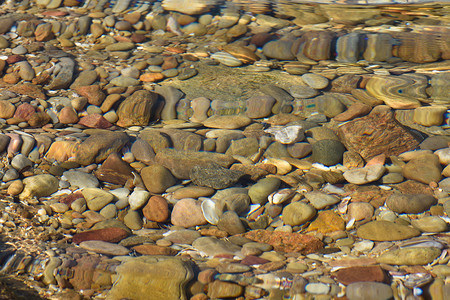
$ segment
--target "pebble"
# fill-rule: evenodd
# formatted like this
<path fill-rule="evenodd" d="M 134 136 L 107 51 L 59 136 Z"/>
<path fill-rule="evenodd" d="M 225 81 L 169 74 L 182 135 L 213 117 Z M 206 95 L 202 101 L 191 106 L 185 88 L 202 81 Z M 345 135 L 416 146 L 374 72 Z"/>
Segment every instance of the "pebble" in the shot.
<path fill-rule="evenodd" d="M 446 218 L 450 210 L 447 126 L 448 81 L 446 60 L 450 57 L 443 43 L 447 30 L 440 10 L 431 6 L 418 17 L 410 6 L 386 19 L 378 5 L 365 9 L 317 4 L 316 10 L 307 12 L 295 3 L 276 7 L 282 17 L 264 15 L 273 8 L 266 4 L 240 3 L 238 9 L 229 6 L 218 9 L 200 1 L 167 0 L 155 3 L 118 1 L 105 8 L 98 4 L 39 0 L 35 7 L 21 2 L 19 11 L 33 16 L 34 20 L 18 20 L 9 1 L 2 5 L 6 14 L 0 19 L 0 46 L 5 54 L 0 61 L 0 73 L 5 84 L 0 94 L 0 148 L 5 156 L 0 167 L 4 192 L 21 201 L 2 201 L 2 231 L 6 239 L 31 258 L 32 264 L 5 248 L 8 273 L 43 274 L 40 292 L 48 297 L 79 298 L 72 288 L 89 298 L 136 299 L 147 297 L 175 299 L 238 298 L 281 298 L 296 295 L 319 298 L 378 299 L 399 298 L 421 293 L 444 299 L 446 268 L 446 257 L 438 258 L 445 244 Z M 411 30 L 404 31 L 405 15 L 416 16 L 407 22 Z M 433 276 L 421 270 L 430 263 Z M 388 21 L 394 25 L 379 31 Z M 340 290 L 337 282 L 348 286 Z M 129 256 L 135 252 L 144 256 Z"/>

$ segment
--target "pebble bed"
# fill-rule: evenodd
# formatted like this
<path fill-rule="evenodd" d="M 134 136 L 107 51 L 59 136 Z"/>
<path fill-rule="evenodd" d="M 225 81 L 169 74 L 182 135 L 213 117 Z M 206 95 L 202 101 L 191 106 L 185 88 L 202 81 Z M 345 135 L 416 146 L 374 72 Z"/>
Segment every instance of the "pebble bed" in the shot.
<path fill-rule="evenodd" d="M 448 108 L 450 104 L 450 7 L 444 3 L 370 6 L 241 1 L 217 8 L 199 1 L 110 1 L 39 0 L 1 3 L 0 30 L 0 194 L 1 274 L 21 279 L 46 299 L 352 299 L 445 299 L 450 293 L 449 236 L 450 194 L 450 146 Z"/>

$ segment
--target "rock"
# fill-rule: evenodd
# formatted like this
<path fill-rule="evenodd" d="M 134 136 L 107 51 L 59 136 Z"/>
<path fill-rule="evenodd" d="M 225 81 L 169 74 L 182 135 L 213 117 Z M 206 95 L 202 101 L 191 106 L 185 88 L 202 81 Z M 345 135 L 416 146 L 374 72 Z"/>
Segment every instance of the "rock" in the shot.
<path fill-rule="evenodd" d="M 358 153 L 366 160 L 383 153 L 387 156 L 396 155 L 415 149 L 419 144 L 412 134 L 407 131 L 395 121 L 392 111 L 386 106 L 376 106 L 369 115 L 348 122 L 342 125 L 338 129 L 338 134 L 342 142 L 348 150 L 352 150 Z"/>
<path fill-rule="evenodd" d="M 356 63 L 359 59 L 361 54 L 364 49 L 364 40 L 365 36 L 359 33 L 355 32 L 350 33 L 342 36 L 337 39 L 336 46 L 337 55 L 336 60 L 340 63 Z"/>
<path fill-rule="evenodd" d="M 122 240 L 127 237 L 130 233 L 125 230 L 121 228 L 115 227 L 111 227 L 107 228 L 94 230 L 91 230 L 75 234 L 72 239 L 72 243 L 79 244 L 85 241 L 96 240 L 103 241 L 111 243 L 116 243 Z"/>
<path fill-rule="evenodd" d="M 164 120 L 169 120 L 176 119 L 177 116 L 176 111 L 176 106 L 179 100 L 183 97 L 184 93 L 177 89 L 169 86 L 158 86 L 155 88 L 155 92 L 160 95 L 164 98 L 164 107 L 161 113 L 161 119 Z"/>
<path fill-rule="evenodd" d="M 85 97 L 88 99 L 88 103 L 97 106 L 101 106 L 106 97 L 106 96 L 101 89 L 99 85 L 91 85 L 87 86 L 80 86 L 76 88 L 76 91 L 80 96 Z"/>
<path fill-rule="evenodd" d="M 414 116 L 413 118 L 414 122 L 420 125 L 427 126 L 427 127 L 432 126 L 438 126 L 442 124 L 444 120 L 444 115 L 447 110 L 448 109 L 444 106 L 431 106 L 427 107 L 419 107 L 414 110 Z"/>
<path fill-rule="evenodd" d="M 147 142 L 142 139 L 137 138 L 133 144 L 131 148 L 131 153 L 132 153 L 136 160 L 148 165 L 154 162 L 155 155 L 156 155 L 152 147 Z"/>
<path fill-rule="evenodd" d="M 236 298 L 240 296 L 244 293 L 244 287 L 235 283 L 217 280 L 216 280 L 209 284 L 208 287 L 208 295 L 211 299 L 226 298 Z"/>
<path fill-rule="evenodd" d="M 263 95 L 261 96 L 253 96 L 249 98 L 246 102 L 246 109 L 247 107 L 246 114 L 248 118 L 255 119 L 268 117 L 271 114 L 273 105 L 274 105 L 276 101 L 273 97 L 267 95 Z"/>
<path fill-rule="evenodd" d="M 13 117 L 15 110 L 16 109 L 14 105 L 8 101 L 4 100 L 0 100 L 0 118 L 7 119 Z"/>
<path fill-rule="evenodd" d="M 226 152 L 227 155 L 235 155 L 247 157 L 251 157 L 253 155 L 258 152 L 259 147 L 259 143 L 257 138 L 255 137 L 247 137 L 249 138 L 245 138 L 234 140 L 233 139 Z"/>
<path fill-rule="evenodd" d="M 291 112 L 292 108 L 291 103 L 294 98 L 285 90 L 275 85 L 269 84 L 265 85 L 264 85 L 260 88 L 261 92 L 274 98 L 276 101 L 272 108 L 272 113 L 275 114 L 283 113 L 286 114 Z"/>
<path fill-rule="evenodd" d="M 431 195 L 423 194 L 404 194 L 394 193 L 388 197 L 386 201 L 386 205 L 393 211 L 399 213 L 417 214 L 426 211 L 433 205 L 437 204 L 437 199 Z"/>
<path fill-rule="evenodd" d="M 91 174 L 80 171 L 74 170 L 68 170 L 63 173 L 63 175 L 69 183 L 70 183 L 71 187 L 84 189 L 85 188 L 95 188 L 99 187 L 99 182 L 95 176 Z"/>
<path fill-rule="evenodd" d="M 133 250 L 143 255 L 158 255 L 171 256 L 175 256 L 178 252 L 174 249 L 157 245 L 143 244 L 144 245 L 140 245 L 133 247 Z"/>
<path fill-rule="evenodd" d="M 145 185 L 148 191 L 152 193 L 162 193 L 168 188 L 175 184 L 176 180 L 172 174 L 168 169 L 161 165 L 157 164 L 154 164 L 149 166 L 142 169 L 140 174 Z"/>
<path fill-rule="evenodd" d="M 309 192 L 305 194 L 305 198 L 308 199 L 312 206 L 317 209 L 322 209 L 328 206 L 331 206 L 341 201 L 338 197 L 320 192 L 318 192 L 312 191 L 314 192 Z"/>
<path fill-rule="evenodd" d="M 19 155 L 14 156 L 10 163 L 13 168 L 20 172 L 24 171 L 32 167 L 33 165 L 33 163 L 29 158 L 22 154 L 17 154 Z"/>
<path fill-rule="evenodd" d="M 253 230 L 241 235 L 247 238 L 256 242 L 269 244 L 269 245 L 273 246 L 274 250 L 279 252 L 290 253 L 296 252 L 300 253 L 304 255 L 306 254 L 313 253 L 321 249 L 323 245 L 321 241 L 315 237 L 308 235 L 304 234 L 276 231 L 272 232 L 267 230 Z"/>
<path fill-rule="evenodd" d="M 175 190 L 172 195 L 174 199 L 192 198 L 207 197 L 211 196 L 216 191 L 212 188 L 206 187 L 192 186 L 188 186 Z"/>
<path fill-rule="evenodd" d="M 292 43 L 293 45 L 292 41 L 282 40 L 276 40 L 278 41 L 273 41 L 269 42 L 264 45 L 263 50 L 264 55 L 270 58 L 272 58 L 280 60 L 294 60 L 295 58 L 294 54 L 291 51 Z"/>
<path fill-rule="evenodd" d="M 290 126 L 272 126 L 268 129 L 264 130 L 264 132 L 272 134 L 277 142 L 279 142 L 283 144 L 292 144 L 303 140 L 304 138 L 304 129 L 299 125 L 294 125 Z"/>
<path fill-rule="evenodd" d="M 158 152 L 156 156 L 156 162 L 169 169 L 173 175 L 177 178 L 182 179 L 189 179 L 189 175 L 191 170 L 194 166 L 201 165 L 205 166 L 213 162 L 218 164 L 223 167 L 228 168 L 235 160 L 230 156 L 218 153 L 189 151 L 179 151 L 172 149 L 165 149 Z"/>
<path fill-rule="evenodd" d="M 304 82 L 310 87 L 317 90 L 323 89 L 327 87 L 329 83 L 329 81 L 327 78 L 317 74 L 311 73 L 306 73 L 308 74 L 303 74 L 301 77 Z"/>
<path fill-rule="evenodd" d="M 62 108 L 58 116 L 59 122 L 63 124 L 76 124 L 79 120 L 77 112 L 71 107 L 65 107 L 63 108 Z"/>
<path fill-rule="evenodd" d="M 156 196 L 151 196 L 148 201 L 144 208 L 142 210 L 144 216 L 147 220 L 157 222 L 165 222 L 168 218 L 170 214 L 168 203 L 166 199 L 160 196 L 154 195 Z"/>
<path fill-rule="evenodd" d="M 37 98 L 45 100 L 47 98 L 42 88 L 41 87 L 34 84 L 25 82 L 26 83 L 20 84 L 16 84 L 8 88 L 9 91 L 22 95 L 25 95 L 35 99 Z M 24 102 L 22 105 L 25 104 Z"/>
<path fill-rule="evenodd" d="M 372 107 L 366 104 L 359 102 L 355 102 L 345 111 L 334 117 L 334 120 L 339 122 L 343 122 L 367 115 L 372 109 Z"/>
<path fill-rule="evenodd" d="M 229 235 L 233 235 L 240 234 L 245 232 L 245 228 L 240 219 L 237 213 L 233 211 L 226 211 L 220 218 L 217 224 L 217 227 L 221 230 L 226 231 Z"/>
<path fill-rule="evenodd" d="M 151 300 L 167 299 L 168 300 L 186 300 L 186 284 L 194 277 L 191 265 L 189 263 L 178 258 L 172 258 L 157 256 L 143 256 L 131 258 L 120 265 L 116 270 L 118 277 L 114 285 L 107 295 L 108 299 L 117 300 L 126 298 L 131 299 L 142 300 L 146 299 Z"/>
<path fill-rule="evenodd" d="M 371 219 L 374 213 L 374 208 L 370 203 L 360 202 L 353 202 L 348 205 L 348 209 L 347 213 L 349 219 L 355 219 L 355 221 L 359 221 L 365 219 Z"/>
<path fill-rule="evenodd" d="M 301 202 L 295 202 L 290 204 L 289 204 L 283 209 L 282 218 L 284 223 L 288 225 L 295 226 L 301 225 L 312 219 L 316 214 L 316 210 L 311 205 Z"/>
<path fill-rule="evenodd" d="M 195 185 L 202 186 L 210 187 L 216 189 L 224 189 L 232 186 L 245 174 L 240 171 L 235 171 L 227 169 L 215 163 L 210 163 L 212 164 L 201 166 L 203 165 L 198 165 L 193 167 L 190 171 L 190 178 Z"/>
<path fill-rule="evenodd" d="M 91 85 L 97 80 L 98 76 L 97 72 L 94 70 L 82 70 L 77 77 L 73 82 L 70 87 L 71 89 L 75 89 L 82 86 L 89 86 Z"/>
<path fill-rule="evenodd" d="M 181 0 L 165 0 L 162 5 L 165 10 L 173 11 L 177 11 L 184 14 L 191 15 L 195 15 L 202 14 L 209 11 L 210 9 L 210 5 L 199 0 L 195 0 L 191 2 L 188 4 Z"/>
<path fill-rule="evenodd" d="M 333 118 L 344 112 L 346 109 L 346 107 L 339 99 L 341 95 L 337 93 L 326 93 L 323 95 L 321 95 L 314 98 L 314 99 L 316 106 L 317 111 L 323 114 L 327 117 L 329 118 Z"/>
<path fill-rule="evenodd" d="M 117 153 L 113 151 L 107 158 L 100 167 L 95 171 L 95 175 L 98 179 L 102 181 L 121 185 L 125 185 L 127 181 L 132 180 L 136 177 L 132 174 L 136 172 L 129 164 L 122 160 L 121 156 Z"/>
<path fill-rule="evenodd" d="M 211 128 L 228 129 L 237 129 L 248 125 L 251 123 L 251 119 L 249 117 L 242 115 L 231 115 L 223 116 L 215 115 L 210 117 L 203 122 L 203 126 Z"/>
<path fill-rule="evenodd" d="M 442 219 L 440 217 L 434 216 L 428 216 L 418 219 L 412 220 L 411 223 L 412 226 L 418 229 L 422 232 L 433 233 L 446 231 L 448 227 L 446 222 Z"/>
<path fill-rule="evenodd" d="M 387 282 L 387 276 L 384 270 L 379 266 L 354 266 L 356 267 L 351 267 L 338 270 L 336 273 L 336 280 L 343 284 L 348 285 L 357 282 Z"/>
<path fill-rule="evenodd" d="M 415 180 L 423 183 L 428 184 L 432 182 L 440 182 L 442 175 L 441 177 L 442 168 L 439 161 L 439 156 L 432 154 L 424 154 L 411 160 L 403 167 L 402 174 L 405 178 Z"/>
<path fill-rule="evenodd" d="M 110 193 L 101 189 L 97 188 L 86 188 L 82 190 L 83 197 L 84 197 L 87 203 L 88 208 L 95 211 L 98 211 L 114 200 L 114 196 Z"/>
<path fill-rule="evenodd" d="M 172 232 L 167 235 L 164 239 L 169 241 L 173 243 L 178 243 L 187 244 L 191 245 L 195 240 L 201 237 L 201 235 L 198 231 L 194 230 L 185 229 L 181 229 Z"/>
<path fill-rule="evenodd" d="M 122 102 L 117 110 L 117 114 L 119 118 L 117 125 L 122 127 L 137 126 L 146 126 L 149 122 L 154 113 L 154 108 L 156 105 L 157 98 L 157 94 L 146 90 L 138 90 L 128 97 Z"/>
<path fill-rule="evenodd" d="M 357 233 L 358 237 L 365 239 L 376 241 L 389 241 L 402 240 L 406 239 L 420 235 L 419 231 L 411 227 L 387 221 L 383 221 L 374 221 L 367 223 L 363 225 L 358 228 Z"/>
<path fill-rule="evenodd" d="M 343 155 L 346 150 L 344 146 L 340 141 L 328 139 L 323 139 L 325 140 L 320 140 L 316 142 L 312 145 L 312 159 L 317 162 L 329 166 L 334 165 L 342 162 Z"/>
<path fill-rule="evenodd" d="M 385 167 L 382 165 L 369 165 L 363 168 L 358 168 L 346 171 L 343 174 L 344 178 L 350 183 L 362 185 L 379 180 L 383 175 L 385 171 Z"/>
<path fill-rule="evenodd" d="M 141 217 L 139 212 L 134 210 L 128 210 L 126 214 L 123 219 L 124 224 L 130 229 L 133 230 L 139 230 L 141 229 L 143 225 L 143 221 Z"/>
<path fill-rule="evenodd" d="M 49 89 L 55 89 L 53 90 L 61 89 L 65 89 L 69 87 L 72 83 L 72 82 L 75 66 L 76 65 L 74 60 L 70 58 L 66 57 L 61 57 L 58 64 L 56 65 L 61 69 L 58 73 L 50 83 L 48 86 Z"/>
<path fill-rule="evenodd" d="M 171 218 L 171 222 L 173 225 L 180 226 L 186 228 L 202 225 L 206 224 L 207 222 L 203 215 L 201 207 L 201 201 L 197 201 L 193 199 L 187 198 L 178 201 L 174 206 L 172 211 Z"/>
<path fill-rule="evenodd" d="M 130 205 L 130 209 L 135 210 L 139 209 L 145 205 L 150 197 L 150 193 L 144 190 L 138 189 L 140 188 L 135 188 L 135 189 L 130 195 L 128 199 L 129 205 Z"/>
<path fill-rule="evenodd" d="M 308 227 L 308 231 L 314 231 L 325 234 L 333 232 L 345 230 L 345 221 L 336 213 L 330 210 L 324 211 L 319 211 L 317 218 L 313 221 L 311 223 Z"/>
<path fill-rule="evenodd" d="M 205 121 L 208 117 L 207 113 L 210 107 L 211 101 L 207 98 L 203 97 L 200 97 L 193 99 L 190 104 L 193 112 L 192 116 L 188 119 L 192 122 L 195 122 L 200 123 Z"/>
<path fill-rule="evenodd" d="M 386 284 L 382 283 L 374 282 L 356 282 L 348 285 L 346 291 L 346 295 L 349 300 L 387 300 L 393 298 L 393 292 L 390 286 Z"/>
<path fill-rule="evenodd" d="M 51 175 L 47 174 L 43 174 L 41 175 L 37 175 L 29 177 L 23 179 L 24 188 L 22 192 L 19 196 L 19 199 L 22 200 L 29 199 L 33 197 L 44 197 L 49 196 L 58 190 L 59 187 L 59 183 L 58 179 Z"/>
<path fill-rule="evenodd" d="M 127 134 L 122 132 L 100 131 L 94 131 L 94 133 L 90 136 L 79 146 L 75 155 L 75 159 L 79 164 L 84 165 L 88 165 L 94 162 L 99 163 L 106 159 L 111 153 L 115 152 L 119 152 L 122 148 L 129 140 Z"/>
<path fill-rule="evenodd" d="M 401 265 L 426 265 L 430 263 L 435 259 L 441 254 L 441 249 L 436 248 L 432 247 L 406 247 L 408 248 L 403 248 L 389 251 L 384 253 L 377 258 L 377 262 L 386 264 Z"/>
<path fill-rule="evenodd" d="M 261 205 L 265 204 L 268 200 L 268 196 L 279 188 L 281 181 L 280 179 L 273 177 L 268 177 L 261 179 L 248 190 L 248 194 L 250 197 L 252 203 L 255 204 L 261 204 Z"/>
<path fill-rule="evenodd" d="M 115 244 L 103 241 L 96 240 L 92 240 L 90 241 L 85 241 L 80 243 L 79 246 L 84 249 L 98 253 L 106 255 L 118 256 L 121 255 L 126 255 L 131 251 L 125 247 Z"/>
<path fill-rule="evenodd" d="M 305 286 L 306 293 L 307 292 L 311 294 L 328 294 L 330 290 L 330 286 L 326 284 L 322 283 L 310 283 Z"/>
<path fill-rule="evenodd" d="M 374 76 L 367 82 L 366 87 L 368 93 L 374 97 L 385 102 L 385 104 L 394 109 L 412 109 L 421 106 L 420 101 L 425 101 L 428 97 L 425 91 L 427 84 L 427 80 L 426 76 L 417 74 L 403 74 L 398 76 Z"/>
<path fill-rule="evenodd" d="M 218 51 L 220 52 L 215 52 L 215 53 L 211 55 L 211 58 L 221 63 L 226 66 L 233 67 L 238 67 L 242 65 L 243 64 L 241 60 L 240 60 L 236 57 L 226 52 L 222 52 Z"/>
<path fill-rule="evenodd" d="M 367 43 L 366 48 L 363 54 L 364 59 L 369 62 L 379 61 L 377 62 L 386 61 L 392 57 L 392 48 L 395 43 L 394 38 L 390 34 L 384 33 L 377 33 L 373 34 L 366 34 L 367 39 Z"/>
<path fill-rule="evenodd" d="M 216 238 L 210 237 L 200 237 L 193 242 L 192 245 L 194 248 L 204 253 L 209 256 L 215 256 L 228 254 L 229 255 L 237 255 L 240 253 L 241 247 L 228 241 L 220 240 Z"/>

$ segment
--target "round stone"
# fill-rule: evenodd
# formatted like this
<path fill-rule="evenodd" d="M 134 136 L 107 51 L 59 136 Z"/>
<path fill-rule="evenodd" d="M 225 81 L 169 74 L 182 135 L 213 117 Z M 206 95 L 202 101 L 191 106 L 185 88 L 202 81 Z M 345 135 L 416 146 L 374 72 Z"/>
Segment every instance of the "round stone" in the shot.
<path fill-rule="evenodd" d="M 313 160 L 319 163 L 323 164 L 327 166 L 335 165 L 342 162 L 343 155 L 346 150 L 344 145 L 340 141 L 328 139 L 324 139 L 326 140 L 322 140 L 315 142 L 312 146 L 312 156 Z"/>
<path fill-rule="evenodd" d="M 329 83 L 329 80 L 325 77 L 317 74 L 311 73 L 306 73 L 308 74 L 303 74 L 301 77 L 304 82 L 310 87 L 314 89 L 319 89 L 317 90 L 323 89 L 327 87 Z"/>
<path fill-rule="evenodd" d="M 316 211 L 313 206 L 302 202 L 295 202 L 288 205 L 283 209 L 282 216 L 284 223 L 288 225 L 295 226 L 301 225 L 312 219 L 316 215 Z"/>

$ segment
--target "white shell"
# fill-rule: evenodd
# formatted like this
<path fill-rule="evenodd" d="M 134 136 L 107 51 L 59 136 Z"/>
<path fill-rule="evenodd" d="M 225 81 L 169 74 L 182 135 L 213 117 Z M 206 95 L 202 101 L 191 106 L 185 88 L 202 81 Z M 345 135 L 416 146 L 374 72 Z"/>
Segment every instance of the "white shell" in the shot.
<path fill-rule="evenodd" d="M 215 225 L 218 223 L 219 217 L 216 212 L 215 206 L 216 202 L 209 198 L 207 198 L 203 200 L 201 206 L 202 211 L 205 218 L 209 223 Z"/>
<path fill-rule="evenodd" d="M 294 196 L 295 192 L 293 190 L 286 188 L 288 189 L 283 189 L 272 193 L 272 194 L 269 195 L 268 199 L 271 204 L 280 204 L 290 199 Z"/>
<path fill-rule="evenodd" d="M 237 67 L 242 65 L 242 62 L 238 59 L 232 55 L 226 52 L 217 52 L 211 55 L 211 57 L 212 59 L 216 60 L 225 65 L 231 67 Z"/>
<path fill-rule="evenodd" d="M 293 125 L 291 126 L 274 126 L 264 130 L 267 133 L 274 135 L 276 141 L 277 141 L 283 144 L 292 144 L 296 142 L 300 141 L 304 139 L 304 131 L 301 125 Z"/>

